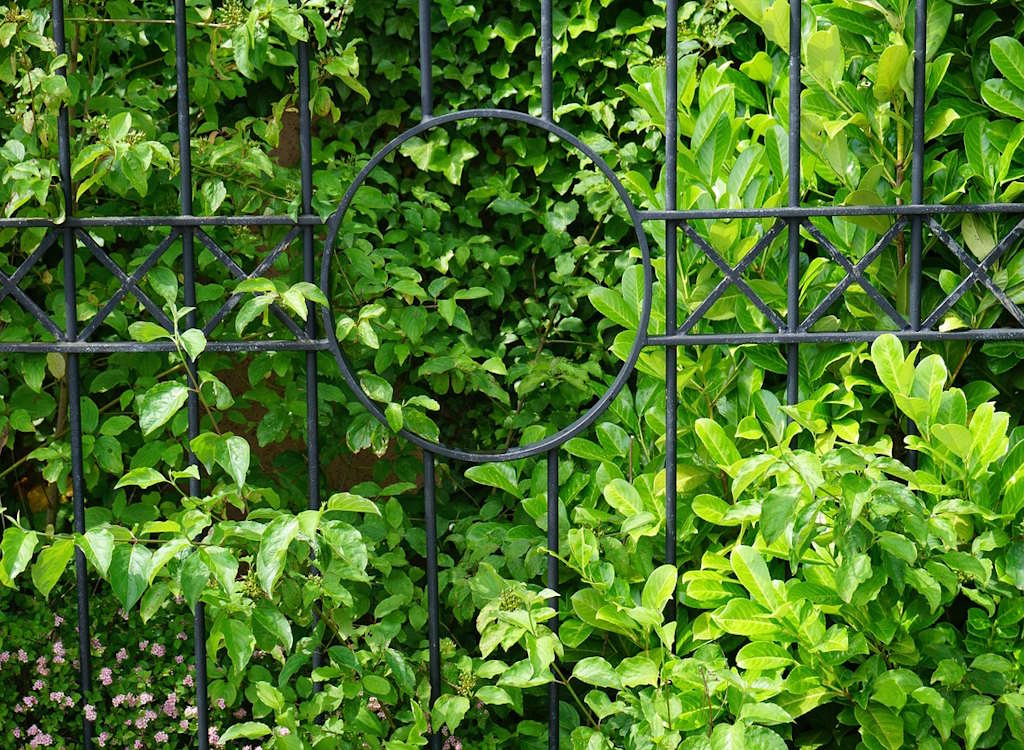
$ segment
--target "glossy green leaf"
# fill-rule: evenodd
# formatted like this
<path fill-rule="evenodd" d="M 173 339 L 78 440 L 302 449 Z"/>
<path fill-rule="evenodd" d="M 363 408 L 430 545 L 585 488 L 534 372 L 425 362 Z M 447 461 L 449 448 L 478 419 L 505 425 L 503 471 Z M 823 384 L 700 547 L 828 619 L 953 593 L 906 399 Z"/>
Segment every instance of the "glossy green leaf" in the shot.
<path fill-rule="evenodd" d="M 1007 36 L 1002 36 L 991 40 L 990 49 L 992 61 L 1005 78 L 1020 91 L 1024 92 L 1024 47 L 1018 39 Z"/>
<path fill-rule="evenodd" d="M 981 96 L 985 103 L 998 112 L 1019 120 L 1024 120 L 1024 92 L 1003 79 L 991 79 L 984 82 L 981 89 Z"/>
<path fill-rule="evenodd" d="M 174 416 L 187 400 L 188 390 L 184 385 L 171 381 L 158 383 L 148 390 L 142 398 L 139 423 L 144 435 L 148 435 L 163 425 Z"/>
<path fill-rule="evenodd" d="M 909 395 L 912 389 L 914 374 L 913 361 L 905 357 L 902 344 L 896 337 L 890 334 L 884 334 L 876 339 L 871 346 L 871 360 L 880 379 L 887 389 L 894 394 Z"/>
<path fill-rule="evenodd" d="M 722 468 L 731 466 L 740 460 L 740 455 L 733 441 L 728 437 L 723 429 L 718 423 L 706 418 L 699 418 L 694 425 L 695 432 L 715 463 Z"/>
<path fill-rule="evenodd" d="M 678 572 L 674 565 L 662 565 L 654 570 L 648 578 L 643 587 L 641 600 L 644 607 L 660 612 L 673 597 L 675 591 Z"/>
<path fill-rule="evenodd" d="M 752 598 L 763 606 L 773 609 L 779 604 L 779 599 L 766 564 L 760 553 L 749 546 L 739 545 L 732 550 L 730 561 L 733 571 L 740 582 L 750 593 Z"/>

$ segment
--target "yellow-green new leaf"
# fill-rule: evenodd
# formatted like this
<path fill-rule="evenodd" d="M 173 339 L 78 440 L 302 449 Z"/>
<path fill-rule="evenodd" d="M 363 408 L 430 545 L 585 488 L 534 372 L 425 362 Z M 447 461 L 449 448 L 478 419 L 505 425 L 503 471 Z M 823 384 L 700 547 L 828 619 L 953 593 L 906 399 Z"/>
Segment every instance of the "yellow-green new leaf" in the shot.
<path fill-rule="evenodd" d="M 648 578 L 643 588 L 642 595 L 642 606 L 657 612 L 662 611 L 667 603 L 672 599 L 675 592 L 678 573 L 675 566 L 666 564 L 655 569 Z"/>
<path fill-rule="evenodd" d="M 914 372 L 913 358 L 905 358 L 902 343 L 893 334 L 884 334 L 876 339 L 871 346 L 871 357 L 879 378 L 884 386 L 893 394 L 909 395 L 913 386 Z"/>
<path fill-rule="evenodd" d="M 726 434 L 722 427 L 711 419 L 701 418 L 696 421 L 695 428 L 697 435 L 714 462 L 721 468 L 727 468 L 739 461 L 741 457 L 733 441 Z"/>
<path fill-rule="evenodd" d="M 807 66 L 810 73 L 821 83 L 833 89 L 842 79 L 845 67 L 845 57 L 840 39 L 839 27 L 832 26 L 827 29 L 814 32 L 807 41 Z"/>
<path fill-rule="evenodd" d="M 751 547 L 740 545 L 735 547 L 730 557 L 730 562 L 734 573 L 740 582 L 758 603 L 770 609 L 777 607 L 779 603 L 779 598 L 772 581 L 767 565 L 759 552 Z"/>
<path fill-rule="evenodd" d="M 876 100 L 882 102 L 892 100 L 899 92 L 899 82 L 906 66 L 909 55 L 909 48 L 901 41 L 886 48 L 882 53 L 876 68 L 874 95 Z"/>
<path fill-rule="evenodd" d="M 992 40 L 990 44 L 990 50 L 992 61 L 1007 80 L 1018 89 L 1024 91 L 1024 45 L 1014 37 L 1003 36 Z"/>
<path fill-rule="evenodd" d="M 608 504 L 617 511 L 627 517 L 633 516 L 643 511 L 643 503 L 637 490 L 628 482 L 623 479 L 615 478 L 604 489 L 604 497 Z"/>

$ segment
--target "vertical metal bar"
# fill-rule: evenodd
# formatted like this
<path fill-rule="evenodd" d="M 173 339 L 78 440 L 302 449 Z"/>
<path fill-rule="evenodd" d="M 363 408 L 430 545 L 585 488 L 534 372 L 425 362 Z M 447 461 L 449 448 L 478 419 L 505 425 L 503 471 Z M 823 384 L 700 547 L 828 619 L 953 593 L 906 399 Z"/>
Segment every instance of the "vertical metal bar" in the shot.
<path fill-rule="evenodd" d="M 797 208 L 800 204 L 801 152 L 801 37 L 802 9 L 800 0 L 791 0 L 790 5 L 789 68 L 789 163 L 788 206 Z M 787 326 L 789 332 L 794 333 L 799 329 L 799 235 L 800 219 L 794 218 L 789 220 L 788 239 L 787 305 Z M 787 347 L 787 402 L 794 405 L 799 399 L 799 344 L 793 343 Z"/>
<path fill-rule="evenodd" d="M 432 45 L 430 25 L 430 17 L 431 5 L 430 0 L 419 0 L 419 31 L 420 65 L 421 107 L 422 119 L 426 120 L 433 116 L 432 65 Z"/>
<path fill-rule="evenodd" d="M 435 459 L 433 454 L 424 450 L 424 498 L 426 537 L 426 553 L 428 601 L 428 639 L 429 661 L 430 705 L 431 709 L 441 692 L 439 617 L 438 570 L 435 469 Z M 430 738 L 431 750 L 440 750 L 441 744 L 440 727 L 432 725 L 433 731 Z"/>
<path fill-rule="evenodd" d="M 188 49 L 185 0 L 175 0 L 174 7 L 177 102 L 177 122 L 179 146 L 180 181 L 180 206 L 182 215 L 191 215 L 193 211 L 191 165 L 189 80 L 187 55 Z M 207 667 L 205 605 L 200 600 L 196 605 L 193 618 L 197 720 L 197 747 L 201 750 L 209 750 L 207 688 Z M 185 315 L 186 328 L 196 327 L 196 307 L 194 236 L 192 227 L 181 227 L 184 300 L 186 307 L 194 308 Z M 199 434 L 199 411 L 198 394 L 190 387 L 187 401 L 189 442 Z M 186 360 L 185 364 L 191 386 L 198 382 L 196 361 Z M 189 478 L 189 493 L 197 497 L 202 492 L 199 478 Z M 197 460 L 189 445 L 188 455 L 189 463 L 198 466 Z"/>
<path fill-rule="evenodd" d="M 302 213 L 307 215 L 312 213 L 312 160 L 310 94 L 310 64 L 308 43 L 299 41 L 298 46 L 298 58 L 301 189 Z M 319 474 L 318 385 L 317 352 L 308 350 L 306 354 L 307 462 L 307 485 L 308 507 L 315 510 L 320 508 Z M 312 225 L 303 225 L 302 230 L 303 264 L 303 280 L 315 284 L 315 263 Z M 317 330 L 315 305 L 309 301 L 307 308 L 306 334 L 311 340 L 315 339 Z M 313 651 L 312 666 L 314 670 L 322 665 L 322 653 L 319 648 Z M 314 626 L 319 620 L 319 606 L 314 609 Z M 314 682 L 314 691 L 319 692 L 323 687 L 321 683 Z"/>
<path fill-rule="evenodd" d="M 677 372 L 677 348 L 671 345 L 666 347 L 665 423 L 666 427 L 665 492 L 666 525 L 665 558 L 666 564 L 675 565 L 677 557 L 677 424 L 678 415 Z M 667 210 L 675 210 L 677 206 L 678 128 L 678 0 L 668 0 L 666 6 L 666 87 L 665 202 Z M 666 333 L 675 333 L 677 325 L 677 276 L 678 232 L 676 222 L 668 221 L 666 226 L 665 289 L 665 309 Z M 675 595 L 669 603 L 667 615 L 671 621 L 675 619 Z"/>
<path fill-rule="evenodd" d="M 547 588 L 558 592 L 559 576 L 557 553 L 559 549 L 559 498 L 558 449 L 554 448 L 547 453 L 547 544 L 549 551 L 547 558 Z M 548 688 L 548 750 L 559 750 L 559 684 L 553 679 Z M 555 616 L 549 623 L 549 627 L 557 635 L 559 628 L 559 595 L 548 599 L 548 603 L 555 611 Z"/>
<path fill-rule="evenodd" d="M 915 0 L 915 34 L 914 57 L 913 136 L 911 182 L 911 202 L 915 205 L 923 204 L 924 180 L 924 143 L 926 95 L 927 13 L 927 0 Z M 921 326 L 921 299 L 923 239 L 922 235 L 923 217 L 915 214 L 911 220 L 911 248 L 909 274 L 908 317 L 911 329 L 918 332 Z M 909 466 L 916 469 L 918 464 L 918 454 L 912 451 L 907 456 Z M 916 426 L 909 423 L 907 432 L 911 435 L 917 434 Z"/>
<path fill-rule="evenodd" d="M 85 532 L 84 515 L 84 481 L 79 366 L 78 354 L 67 354 L 65 375 L 68 389 L 68 421 L 71 456 L 74 528 L 80 534 Z M 85 717 L 84 709 L 91 686 L 91 640 L 86 559 L 82 550 L 76 546 L 75 555 L 79 649 L 79 685 L 82 696 L 82 746 L 87 750 L 92 748 L 93 723 Z M 65 337 L 71 341 L 77 338 L 77 313 L 75 253 L 76 244 L 73 229 L 66 225 L 62 232 L 64 298 L 65 302 Z M 71 218 L 73 211 L 73 200 L 69 112 L 66 105 L 62 105 L 58 114 L 58 129 L 59 169 L 66 218 Z M 57 55 L 65 54 L 64 0 L 53 0 L 51 8 L 54 40 Z M 61 67 L 58 72 L 66 77 L 66 67 Z"/>
<path fill-rule="evenodd" d="M 551 0 L 541 0 L 541 57 L 542 79 L 542 118 L 548 121 L 553 121 L 553 41 L 552 18 L 552 5 Z"/>

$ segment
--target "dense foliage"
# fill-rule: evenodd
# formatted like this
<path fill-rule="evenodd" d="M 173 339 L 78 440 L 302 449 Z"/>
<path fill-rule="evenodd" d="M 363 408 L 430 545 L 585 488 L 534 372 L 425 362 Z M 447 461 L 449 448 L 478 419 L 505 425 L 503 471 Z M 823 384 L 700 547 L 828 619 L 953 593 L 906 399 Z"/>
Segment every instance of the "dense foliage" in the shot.
<path fill-rule="evenodd" d="M 177 354 L 89 355 L 81 359 L 87 533 L 71 534 L 66 364 L 60 355 L 6 355 L 0 373 L 3 537 L 0 599 L 0 745 L 69 747 L 80 728 L 72 559 L 77 544 L 92 575 L 94 693 L 86 700 L 108 747 L 193 746 L 190 609 L 205 601 L 215 746 L 294 749 L 422 748 L 432 727 L 445 733 L 445 748 L 545 748 L 547 683 L 560 683 L 564 748 L 1024 748 L 1022 473 L 1024 435 L 1013 421 L 1021 374 L 1018 344 L 948 342 L 906 352 L 896 340 L 801 348 L 801 404 L 781 406 L 785 360 L 775 347 L 705 347 L 679 350 L 679 571 L 664 565 L 664 350 L 647 348 L 629 385 L 593 429 L 560 452 L 560 634 L 547 629 L 545 461 L 438 467 L 444 696 L 429 707 L 420 455 L 391 431 L 403 427 L 471 449 L 531 443 L 571 421 L 606 388 L 637 332 L 642 272 L 629 218 L 607 181 L 583 155 L 522 125 L 488 119 L 425 131 L 374 171 L 358 193 L 334 248 L 330 297 L 338 339 L 390 426 L 377 425 L 345 387 L 329 354 L 319 360 L 323 508 L 305 511 L 305 356 L 291 352 L 245 356 L 208 352 L 202 332 L 186 329 L 178 239 L 137 282 L 173 324 L 168 330 L 130 293 L 91 335 L 101 339 L 174 340 Z M 197 214 L 297 213 L 299 206 L 295 42 L 313 45 L 314 211 L 328 216 L 371 153 L 419 119 L 415 2 L 189 2 L 192 145 Z M 0 8 L 0 201 L 7 217 L 171 215 L 179 210 L 173 33 L 168 2 L 68 2 L 69 57 L 55 57 L 47 2 L 29 0 Z M 681 3 L 679 204 L 684 207 L 774 206 L 787 196 L 787 0 L 707 0 Z M 890 204 L 910 200 L 913 4 L 907 0 L 840 0 L 804 4 L 803 195 L 806 204 Z M 925 200 L 944 203 L 1017 201 L 1024 162 L 1024 17 L 1015 3 L 929 0 Z M 617 172 L 640 208 L 664 208 L 664 4 L 571 0 L 555 9 L 555 117 Z M 907 315 L 909 228 L 882 216 L 813 221 L 801 231 L 801 309 L 818 330 L 894 330 Z M 437 1 L 433 8 L 435 112 L 488 105 L 540 112 L 537 4 Z M 298 323 L 328 300 L 302 280 L 302 249 L 294 238 L 262 276 L 239 284 L 205 243 L 197 242 L 198 320 L 207 322 L 233 292 L 242 298 L 211 339 L 288 337 L 272 303 Z M 769 220 L 693 222 L 695 233 L 733 265 L 770 234 L 744 275 L 765 309 L 732 287 L 710 309 L 695 331 L 767 331 L 785 310 L 785 232 Z M 30 299 L 62 325 L 65 271 L 44 230 L 0 230 L 0 270 L 9 275 L 42 246 L 21 284 Z M 75 272 L 79 330 L 86 329 L 120 284 L 80 237 Z M 248 272 L 288 237 L 283 227 L 205 227 L 204 232 Z M 926 227 L 924 316 L 969 276 L 936 229 Z M 1012 216 L 943 214 L 940 227 L 980 261 L 1014 228 Z M 88 233 L 129 276 L 165 240 L 167 230 L 95 228 Z M 936 322 L 944 331 L 1015 324 L 990 291 L 976 283 Z M 699 245 L 683 237 L 678 288 L 682 321 L 722 278 Z M 56 112 L 63 102 L 71 109 L 75 206 L 64 207 L 57 178 Z M 0 338 L 13 342 L 53 336 L 10 296 L 0 301 Z M 990 263 L 995 284 L 1024 302 L 1024 258 L 1014 237 Z M 656 279 L 651 331 L 664 330 L 664 232 L 649 224 Z M 856 283 L 830 296 L 846 271 L 828 249 L 834 244 L 891 303 L 883 310 Z M 202 395 L 201 434 L 189 443 L 184 405 L 190 389 Z M 200 355 L 197 382 L 186 377 L 185 357 Z M 189 497 L 186 481 L 199 472 L 205 494 Z"/>

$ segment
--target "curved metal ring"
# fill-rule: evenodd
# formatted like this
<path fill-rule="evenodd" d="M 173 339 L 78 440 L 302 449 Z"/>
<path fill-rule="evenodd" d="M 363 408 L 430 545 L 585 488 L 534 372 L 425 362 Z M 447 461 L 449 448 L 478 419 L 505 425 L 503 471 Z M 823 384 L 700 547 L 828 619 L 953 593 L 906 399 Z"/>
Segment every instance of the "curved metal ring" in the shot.
<path fill-rule="evenodd" d="M 641 253 L 644 275 L 644 295 L 637 333 L 628 356 L 611 385 L 589 409 L 572 423 L 542 440 L 498 453 L 466 451 L 429 440 L 406 429 L 399 430 L 398 434 L 424 450 L 452 459 L 474 463 L 515 460 L 541 454 L 559 446 L 594 423 L 624 387 L 646 343 L 646 334 L 652 307 L 652 271 L 648 244 L 640 215 L 621 182 L 603 159 L 595 152 L 570 133 L 552 123 L 524 113 L 500 109 L 472 109 L 448 113 L 423 121 L 400 134 L 372 157 L 355 178 L 330 220 L 321 263 L 321 288 L 329 302 L 323 310 L 324 328 L 329 347 L 337 362 L 342 375 L 358 399 L 379 422 L 388 425 L 384 413 L 364 391 L 343 353 L 335 333 L 330 291 L 330 268 L 332 252 L 341 223 L 357 191 L 371 171 L 406 141 L 433 128 L 465 119 L 495 119 L 521 122 L 552 134 L 573 147 L 592 161 L 611 183 L 624 204 L 632 222 Z"/>

